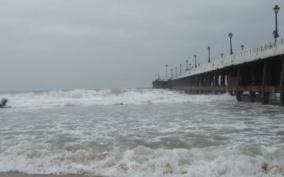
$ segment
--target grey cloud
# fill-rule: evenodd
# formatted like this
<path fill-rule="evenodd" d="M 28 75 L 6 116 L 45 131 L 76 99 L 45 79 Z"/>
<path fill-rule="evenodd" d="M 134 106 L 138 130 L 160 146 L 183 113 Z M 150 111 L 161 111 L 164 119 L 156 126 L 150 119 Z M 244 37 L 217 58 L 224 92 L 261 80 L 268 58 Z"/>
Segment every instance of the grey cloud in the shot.
<path fill-rule="evenodd" d="M 205 62 L 207 58 L 206 48 L 209 44 L 212 48 L 213 58 L 218 59 L 221 52 L 228 53 L 228 32 L 234 32 L 234 49 L 238 50 L 241 43 L 248 47 L 253 47 L 262 42 L 272 40 L 272 32 L 274 24 L 272 7 L 277 3 L 284 9 L 284 3 L 280 1 L 252 0 L 247 1 L 221 0 L 217 1 L 201 0 L 180 0 L 176 1 L 168 0 L 86 0 L 82 1 L 76 0 L 48 0 L 44 1 L 32 0 L 11 0 L 0 2 L 0 77 L 1 91 L 82 88 L 129 87 L 150 87 L 156 73 L 163 71 L 166 63 L 173 67 L 188 60 L 193 61 L 193 54 L 197 54 L 200 62 Z M 280 35 L 284 33 L 284 24 L 280 22 Z M 278 19 L 284 19 L 284 12 L 281 8 Z"/>

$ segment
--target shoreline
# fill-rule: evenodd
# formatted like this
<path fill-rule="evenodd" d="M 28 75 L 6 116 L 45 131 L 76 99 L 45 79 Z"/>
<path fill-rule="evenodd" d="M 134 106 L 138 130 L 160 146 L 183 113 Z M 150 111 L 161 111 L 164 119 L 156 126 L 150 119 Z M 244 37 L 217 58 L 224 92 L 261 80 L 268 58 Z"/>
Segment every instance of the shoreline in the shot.
<path fill-rule="evenodd" d="M 96 176 L 88 175 L 72 174 L 64 174 L 60 175 L 50 174 L 29 174 L 17 172 L 0 172 L 0 177 L 103 177 L 101 176 Z"/>

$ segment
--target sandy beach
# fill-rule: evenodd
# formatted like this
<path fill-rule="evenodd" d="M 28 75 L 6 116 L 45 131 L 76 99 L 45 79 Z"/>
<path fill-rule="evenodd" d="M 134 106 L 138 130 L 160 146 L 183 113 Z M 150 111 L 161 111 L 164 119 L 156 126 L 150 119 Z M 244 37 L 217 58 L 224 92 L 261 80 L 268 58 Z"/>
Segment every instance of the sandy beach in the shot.
<path fill-rule="evenodd" d="M 48 175 L 32 174 L 27 174 L 15 172 L 8 172 L 6 173 L 0 173 L 0 177 L 100 177 L 98 176 L 82 175 L 76 175 L 72 174 L 68 175 Z"/>

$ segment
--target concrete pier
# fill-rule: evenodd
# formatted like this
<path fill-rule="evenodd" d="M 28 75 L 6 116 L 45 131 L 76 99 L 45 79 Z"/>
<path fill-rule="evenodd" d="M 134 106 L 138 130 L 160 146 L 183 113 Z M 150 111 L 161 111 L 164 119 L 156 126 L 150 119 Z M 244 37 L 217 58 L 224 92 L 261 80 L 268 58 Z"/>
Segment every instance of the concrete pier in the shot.
<path fill-rule="evenodd" d="M 183 90 L 187 93 L 192 94 L 219 94 L 229 92 L 233 95 L 235 95 L 238 101 L 242 101 L 245 94 L 251 102 L 260 101 L 264 104 L 270 104 L 270 98 L 272 94 L 279 93 L 280 95 L 280 105 L 284 106 L 284 40 L 282 39 L 275 43 L 269 43 L 261 45 L 254 49 L 250 49 L 233 55 L 230 55 L 219 60 L 199 66 L 196 68 L 192 68 L 186 71 L 181 75 L 175 78 L 169 79 L 157 80 L 153 81 L 153 88 L 168 89 Z"/>

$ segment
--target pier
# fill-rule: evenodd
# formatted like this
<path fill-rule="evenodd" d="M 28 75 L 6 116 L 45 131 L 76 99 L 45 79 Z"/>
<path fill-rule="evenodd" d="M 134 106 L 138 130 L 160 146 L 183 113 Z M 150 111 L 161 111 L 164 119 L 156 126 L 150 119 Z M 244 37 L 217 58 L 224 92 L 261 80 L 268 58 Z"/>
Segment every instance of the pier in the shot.
<path fill-rule="evenodd" d="M 185 71 L 177 77 L 173 77 L 173 72 L 169 79 L 156 79 L 153 83 L 153 88 L 182 90 L 190 94 L 219 94 L 227 92 L 235 96 L 239 102 L 248 97 L 251 102 L 260 101 L 264 104 L 270 104 L 270 95 L 276 93 L 280 94 L 280 105 L 284 106 L 284 40 L 283 38 L 275 42 L 270 42 L 260 45 L 253 49 L 245 50 L 241 51 L 238 53 L 230 55 L 203 65 L 187 67 Z"/>
<path fill-rule="evenodd" d="M 271 96 L 275 97 L 279 96 L 279 104 L 284 107 L 284 38 L 279 39 L 278 28 L 278 20 L 277 16 L 280 8 L 277 4 L 273 9 L 275 14 L 275 29 L 273 32 L 274 41 L 261 44 L 254 48 L 246 50 L 244 50 L 244 45 L 241 46 L 241 51 L 237 53 L 233 53 L 232 44 L 232 32 L 228 35 L 230 42 L 230 51 L 229 55 L 224 57 L 223 52 L 220 59 L 212 61 L 211 58 L 211 47 L 208 45 L 208 63 L 201 65 L 196 63 L 196 55 L 194 55 L 195 61 L 194 65 L 189 65 L 189 61 L 186 59 L 186 67 L 185 71 L 182 71 L 182 66 L 180 63 L 180 72 L 175 66 L 175 77 L 172 68 L 170 78 L 168 78 L 168 65 L 166 65 L 166 77 L 163 79 L 157 78 L 153 83 L 153 88 L 168 89 L 182 90 L 190 94 L 219 94 L 228 92 L 239 101 L 248 100 L 252 102 L 259 101 L 265 104 L 271 103 Z"/>

